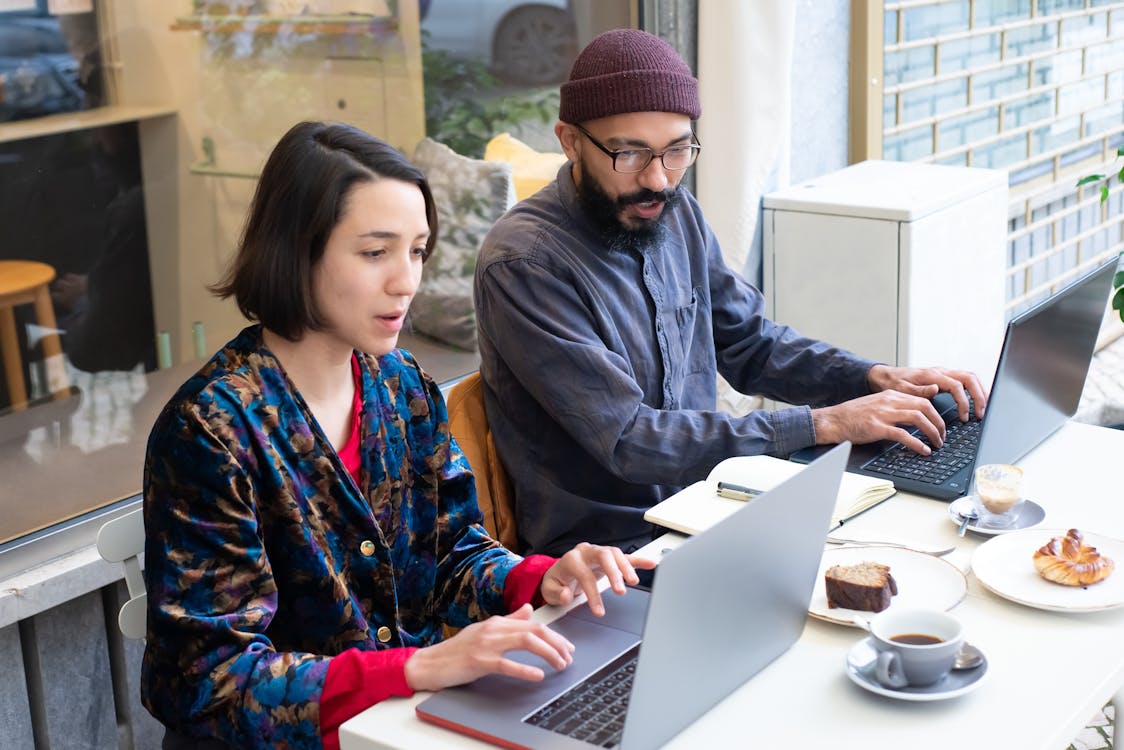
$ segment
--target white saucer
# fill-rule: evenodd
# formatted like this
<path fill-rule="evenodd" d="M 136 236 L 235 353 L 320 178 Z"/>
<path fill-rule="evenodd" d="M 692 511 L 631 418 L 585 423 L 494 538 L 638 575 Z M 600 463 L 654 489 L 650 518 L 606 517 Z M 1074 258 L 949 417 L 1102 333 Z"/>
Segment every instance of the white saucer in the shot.
<path fill-rule="evenodd" d="M 1029 499 L 1024 501 L 1015 520 L 1007 526 L 1001 527 L 991 527 L 987 525 L 978 525 L 977 521 L 972 521 L 966 526 L 967 530 L 983 535 L 994 535 L 1007 533 L 1032 527 L 1042 522 L 1045 517 L 1045 510 L 1038 504 Z M 964 496 L 949 504 L 949 514 L 952 521 L 958 526 L 962 523 L 965 512 L 973 508 L 973 496 Z"/>
<path fill-rule="evenodd" d="M 859 686 L 871 692 L 891 698 L 908 701 L 936 701 L 954 698 L 972 691 L 980 685 L 988 670 L 986 657 L 981 665 L 969 670 L 952 671 L 934 685 L 923 687 L 907 687 L 899 689 L 887 688 L 877 681 L 874 671 L 874 666 L 878 653 L 872 645 L 872 638 L 868 637 L 857 642 L 848 652 L 846 664 L 846 672 L 848 677 Z"/>

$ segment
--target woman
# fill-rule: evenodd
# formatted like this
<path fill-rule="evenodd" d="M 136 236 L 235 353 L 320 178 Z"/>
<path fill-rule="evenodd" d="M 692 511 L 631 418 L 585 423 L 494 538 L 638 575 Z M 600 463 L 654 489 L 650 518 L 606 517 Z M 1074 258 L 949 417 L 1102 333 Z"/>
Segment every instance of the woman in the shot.
<path fill-rule="evenodd" d="M 463 683 L 492 672 L 539 681 L 544 672 L 504 658 L 506 651 L 527 650 L 559 669 L 571 661 L 572 644 L 543 625 L 529 621 L 532 600 L 560 604 L 584 590 L 595 614 L 604 612 L 595 579 L 603 572 L 618 595 L 651 563 L 627 557 L 617 549 L 582 544 L 558 560 L 537 555 L 523 560 L 489 538 L 480 523 L 472 473 L 450 434 L 442 395 L 409 354 L 394 347 L 437 232 L 434 202 L 423 175 L 390 146 L 349 126 L 301 122 L 280 139 L 263 170 L 234 264 L 216 293 L 234 297 L 245 316 L 256 321 L 220 351 L 169 401 L 150 436 L 145 474 L 146 576 L 149 610 L 141 689 L 145 706 L 168 728 L 167 747 L 338 747 L 338 724 L 381 699 Z M 443 624 L 465 629 L 442 641 Z"/>

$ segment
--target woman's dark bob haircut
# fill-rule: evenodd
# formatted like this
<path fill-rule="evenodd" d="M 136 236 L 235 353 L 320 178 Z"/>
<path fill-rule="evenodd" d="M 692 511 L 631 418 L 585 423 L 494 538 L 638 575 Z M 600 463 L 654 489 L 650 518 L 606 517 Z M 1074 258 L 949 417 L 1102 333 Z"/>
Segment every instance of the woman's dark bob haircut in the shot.
<path fill-rule="evenodd" d="M 350 125 L 303 121 L 290 129 L 275 146 L 262 171 L 235 257 L 224 278 L 210 289 L 221 298 L 234 297 L 242 314 L 288 340 L 299 340 L 306 331 L 323 327 L 312 299 L 311 271 L 323 255 L 328 238 L 342 216 L 349 193 L 356 184 L 389 178 L 417 185 L 423 195 L 430 234 L 426 244 L 427 257 L 432 251 L 437 238 L 438 224 L 435 204 L 424 174 L 392 146 Z"/>

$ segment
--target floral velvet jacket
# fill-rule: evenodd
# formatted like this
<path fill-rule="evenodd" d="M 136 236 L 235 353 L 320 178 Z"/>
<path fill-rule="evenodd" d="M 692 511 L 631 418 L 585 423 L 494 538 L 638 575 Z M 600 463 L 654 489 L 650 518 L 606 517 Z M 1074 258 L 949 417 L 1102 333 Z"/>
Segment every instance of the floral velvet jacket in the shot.
<path fill-rule="evenodd" d="M 165 725 L 193 737 L 215 737 L 237 747 L 319 747 L 319 700 L 331 657 L 349 648 L 372 649 L 428 645 L 440 640 L 443 622 L 457 627 L 506 611 L 502 590 L 507 573 L 522 559 L 499 546 L 483 529 L 468 463 L 450 435 L 444 398 L 407 351 L 397 350 L 378 358 L 362 355 L 361 480 L 357 487 L 276 358 L 262 343 L 260 327 L 252 326 L 229 343 L 177 392 L 160 415 L 150 436 L 144 475 L 148 628 L 142 671 L 142 700 L 150 712 Z"/>

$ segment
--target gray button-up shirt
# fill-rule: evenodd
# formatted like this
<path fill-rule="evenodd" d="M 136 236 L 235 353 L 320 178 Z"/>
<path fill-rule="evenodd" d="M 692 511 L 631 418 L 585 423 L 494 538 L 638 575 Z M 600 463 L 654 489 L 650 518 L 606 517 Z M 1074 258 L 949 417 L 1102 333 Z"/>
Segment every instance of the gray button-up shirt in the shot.
<path fill-rule="evenodd" d="M 762 293 L 726 266 L 716 239 L 689 193 L 666 215 L 667 239 L 643 252 L 611 250 L 582 213 L 568 163 L 551 185 L 516 206 L 499 221 L 485 239 L 476 269 L 475 298 L 487 414 L 499 454 L 513 484 L 520 541 L 527 551 L 559 555 L 581 540 L 630 548 L 651 539 L 652 527 L 642 519 L 644 511 L 685 485 L 703 478 L 716 463 L 729 456 L 766 453 L 780 456 L 815 443 L 810 408 L 805 406 L 733 416 L 716 410 L 716 374 L 721 373 L 737 390 L 798 404 L 827 405 L 868 393 L 866 374 L 873 363 L 765 319 Z"/>

